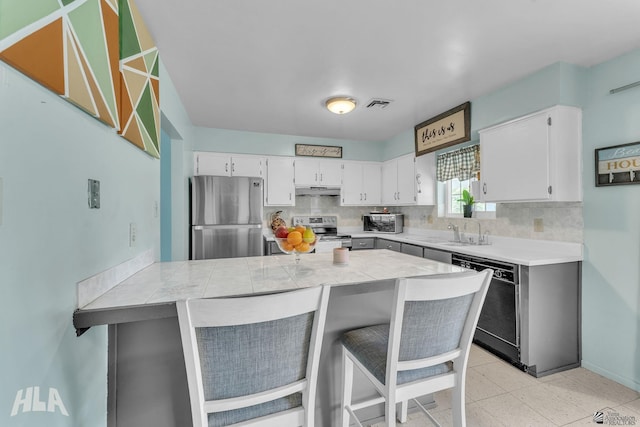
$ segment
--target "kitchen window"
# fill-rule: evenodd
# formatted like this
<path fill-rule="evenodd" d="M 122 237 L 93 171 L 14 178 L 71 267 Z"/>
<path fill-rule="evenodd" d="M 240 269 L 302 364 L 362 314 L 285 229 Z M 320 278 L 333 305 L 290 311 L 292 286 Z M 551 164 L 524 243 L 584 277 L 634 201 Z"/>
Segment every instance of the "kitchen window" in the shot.
<path fill-rule="evenodd" d="M 468 190 L 471 194 L 478 193 L 473 188 L 479 188 L 480 158 L 479 145 L 475 144 L 438 155 L 437 160 L 436 174 L 438 183 L 437 189 L 438 195 L 438 217 L 463 217 L 463 203 L 457 200 L 462 198 L 463 190 Z M 495 218 L 495 203 L 484 203 L 476 202 L 473 208 L 474 212 L 473 216 L 477 218 Z"/>

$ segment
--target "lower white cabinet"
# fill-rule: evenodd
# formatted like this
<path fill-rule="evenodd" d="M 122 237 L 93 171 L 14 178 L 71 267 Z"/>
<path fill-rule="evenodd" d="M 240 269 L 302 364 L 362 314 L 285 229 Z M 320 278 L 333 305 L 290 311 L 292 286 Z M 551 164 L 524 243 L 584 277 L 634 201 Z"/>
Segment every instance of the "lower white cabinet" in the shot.
<path fill-rule="evenodd" d="M 481 151 L 481 199 L 486 202 L 547 201 L 582 201 L 582 114 L 579 108 L 564 106 L 556 106 L 502 124 L 479 131 Z"/>
<path fill-rule="evenodd" d="M 342 175 L 341 198 L 341 205 L 345 206 L 362 205 L 370 206 L 380 204 L 381 200 L 381 163 L 352 161 L 343 163 Z"/>
<path fill-rule="evenodd" d="M 264 206 L 295 206 L 294 162 L 294 158 L 290 157 L 269 157 L 266 159 L 267 167 L 265 183 L 264 202 Z"/>

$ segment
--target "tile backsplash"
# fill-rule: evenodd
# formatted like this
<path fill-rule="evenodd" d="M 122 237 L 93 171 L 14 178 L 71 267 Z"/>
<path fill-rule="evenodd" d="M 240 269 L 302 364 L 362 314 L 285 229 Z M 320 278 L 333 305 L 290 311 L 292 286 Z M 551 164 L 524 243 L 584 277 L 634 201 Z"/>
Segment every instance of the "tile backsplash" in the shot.
<path fill-rule="evenodd" d="M 480 219 L 483 231 L 487 231 L 492 235 L 498 236 L 583 243 L 583 222 L 582 203 L 578 202 L 565 203 L 557 202 L 539 202 L 537 203 L 498 203 L 496 209 L 496 219 Z M 338 196 L 296 196 L 296 207 L 266 208 L 264 214 L 265 224 L 269 226 L 271 216 L 275 211 L 282 210 L 281 217 L 290 225 L 292 216 L 301 215 L 337 215 L 339 227 L 362 228 L 362 215 L 374 210 L 380 210 L 382 206 L 372 206 L 342 207 Z M 461 230 L 468 224 L 477 220 L 458 218 L 438 218 L 436 206 L 403 206 L 401 207 L 387 207 L 390 211 L 404 214 L 405 228 L 431 230 L 446 230 L 449 223 L 459 225 Z M 471 224 L 469 231 L 475 230 Z"/>

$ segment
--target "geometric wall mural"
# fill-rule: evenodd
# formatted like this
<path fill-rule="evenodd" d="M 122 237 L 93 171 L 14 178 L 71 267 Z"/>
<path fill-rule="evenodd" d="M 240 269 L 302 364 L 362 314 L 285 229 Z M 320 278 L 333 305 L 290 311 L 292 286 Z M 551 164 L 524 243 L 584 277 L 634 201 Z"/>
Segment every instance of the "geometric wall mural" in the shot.
<path fill-rule="evenodd" d="M 141 20 L 130 0 L 0 0 L 0 59 L 67 100 L 94 117 L 117 130 L 123 137 L 155 157 L 159 157 L 159 82 L 157 69 L 158 53 Z M 127 65 L 127 71 L 121 73 L 121 47 L 137 45 L 145 50 L 138 53 L 147 68 L 141 67 L 137 64 Z M 134 68 L 138 74 L 145 74 L 146 80 L 142 82 L 128 76 Z M 137 34 L 129 28 L 143 28 L 145 35 L 142 44 Z M 119 11 L 124 6 L 126 18 L 122 21 Z M 134 38 L 136 42 L 128 42 L 127 38 Z M 122 25 L 127 27 L 123 37 Z M 130 108 L 133 113 L 125 114 Z M 151 51 L 153 58 L 147 56 Z"/>
<path fill-rule="evenodd" d="M 159 157 L 160 129 L 159 77 L 159 62 L 158 51 L 133 1 L 129 0 L 120 0 L 120 67 L 121 89 L 120 118 L 121 122 L 120 133 L 127 139 L 150 154 Z"/>

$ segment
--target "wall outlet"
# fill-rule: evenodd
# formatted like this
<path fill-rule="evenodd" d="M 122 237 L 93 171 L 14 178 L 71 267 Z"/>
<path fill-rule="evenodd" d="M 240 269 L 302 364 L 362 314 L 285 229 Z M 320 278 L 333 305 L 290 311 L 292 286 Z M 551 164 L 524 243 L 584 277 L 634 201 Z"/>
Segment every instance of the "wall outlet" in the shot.
<path fill-rule="evenodd" d="M 541 218 L 534 218 L 533 224 L 534 230 L 534 232 L 543 232 L 544 230 L 544 226 L 543 219 Z"/>
<path fill-rule="evenodd" d="M 100 209 L 100 181 L 92 179 L 88 179 L 88 204 L 90 209 Z"/>
<path fill-rule="evenodd" d="M 129 226 L 129 245 L 130 247 L 134 247 L 137 239 L 137 231 L 136 224 L 134 223 L 130 223 Z"/>

